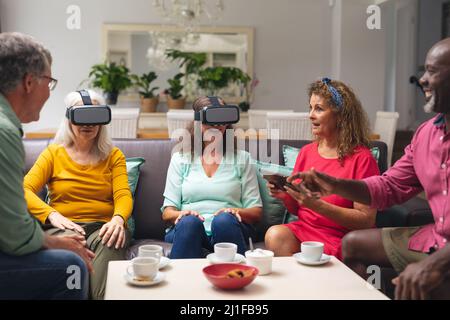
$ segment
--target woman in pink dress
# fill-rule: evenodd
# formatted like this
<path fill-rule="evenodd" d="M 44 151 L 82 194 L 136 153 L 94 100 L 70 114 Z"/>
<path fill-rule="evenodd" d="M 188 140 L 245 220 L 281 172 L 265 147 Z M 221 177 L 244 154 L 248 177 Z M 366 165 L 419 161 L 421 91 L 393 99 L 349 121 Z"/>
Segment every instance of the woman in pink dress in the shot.
<path fill-rule="evenodd" d="M 310 118 L 312 125 L 312 130 L 315 140 L 302 148 L 297 157 L 293 173 L 310 170 L 312 168 L 339 178 L 354 179 L 360 179 L 379 174 L 379 170 L 375 159 L 369 149 L 369 129 L 367 117 L 359 100 L 348 86 L 341 82 L 325 78 L 311 84 L 308 91 L 310 102 Z M 341 240 L 348 231 L 359 229 L 366 229 L 375 226 L 376 210 L 364 205 L 333 195 L 314 200 L 303 197 L 300 192 L 287 187 L 283 190 L 276 189 L 274 185 L 267 183 L 271 195 L 283 201 L 288 211 L 298 216 L 298 220 L 287 224 L 272 226 L 265 235 L 265 246 L 279 256 L 289 256 L 299 251 L 301 242 L 306 241 L 319 241 L 324 243 L 324 253 L 341 258 Z"/>

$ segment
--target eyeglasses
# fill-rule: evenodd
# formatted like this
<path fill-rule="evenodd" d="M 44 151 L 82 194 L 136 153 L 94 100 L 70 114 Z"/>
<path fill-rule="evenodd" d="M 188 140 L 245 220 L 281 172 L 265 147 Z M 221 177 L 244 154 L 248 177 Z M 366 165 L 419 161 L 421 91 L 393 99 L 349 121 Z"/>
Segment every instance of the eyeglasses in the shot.
<path fill-rule="evenodd" d="M 50 91 L 54 90 L 57 84 L 58 80 L 51 77 L 49 76 L 43 75 L 39 77 L 41 78 L 45 78 L 50 80 L 48 84 L 48 86 L 50 90 Z"/>

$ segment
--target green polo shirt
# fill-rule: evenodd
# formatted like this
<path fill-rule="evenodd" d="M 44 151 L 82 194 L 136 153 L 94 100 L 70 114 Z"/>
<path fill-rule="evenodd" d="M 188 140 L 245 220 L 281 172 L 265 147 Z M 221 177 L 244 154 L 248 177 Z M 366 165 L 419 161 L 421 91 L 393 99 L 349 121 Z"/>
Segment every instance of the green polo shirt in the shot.
<path fill-rule="evenodd" d="M 23 180 L 24 176 L 25 160 L 25 156 L 24 147 L 22 141 L 22 127 L 20 122 L 9 103 L 1 93 L 0 95 L 0 252 L 12 255 L 23 255 L 34 252 L 42 248 L 44 235 L 38 221 L 29 214 L 24 196 Z"/>

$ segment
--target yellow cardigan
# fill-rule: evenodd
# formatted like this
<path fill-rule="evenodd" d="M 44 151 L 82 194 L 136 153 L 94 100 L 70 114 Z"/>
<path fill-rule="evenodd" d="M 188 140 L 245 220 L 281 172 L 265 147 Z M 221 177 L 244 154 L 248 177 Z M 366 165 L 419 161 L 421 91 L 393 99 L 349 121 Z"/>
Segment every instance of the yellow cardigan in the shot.
<path fill-rule="evenodd" d="M 82 165 L 75 162 L 71 159 L 66 150 L 62 145 L 51 144 L 42 152 L 34 165 L 24 179 L 25 198 L 27 202 L 29 211 L 41 222 L 45 223 L 48 216 L 52 211 L 57 211 L 74 222 L 93 222 L 97 221 L 106 222 L 110 221 L 113 215 L 120 215 L 126 222 L 131 214 L 133 202 L 128 183 L 125 158 L 122 152 L 118 148 L 114 147 L 107 158 L 95 165 Z M 36 194 L 47 184 L 49 192 L 49 205 L 40 199 Z"/>

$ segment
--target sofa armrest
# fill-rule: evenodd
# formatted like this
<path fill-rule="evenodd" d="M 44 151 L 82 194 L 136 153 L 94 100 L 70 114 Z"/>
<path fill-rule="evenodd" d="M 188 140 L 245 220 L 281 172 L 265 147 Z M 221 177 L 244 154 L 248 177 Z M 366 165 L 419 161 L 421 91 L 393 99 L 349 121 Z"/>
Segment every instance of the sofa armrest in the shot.
<path fill-rule="evenodd" d="M 387 227 L 405 227 L 420 226 L 432 223 L 434 223 L 434 219 L 430 208 L 427 201 L 419 197 L 415 197 L 400 205 L 396 205 L 377 213 L 376 221 L 376 225 L 378 228 Z"/>

